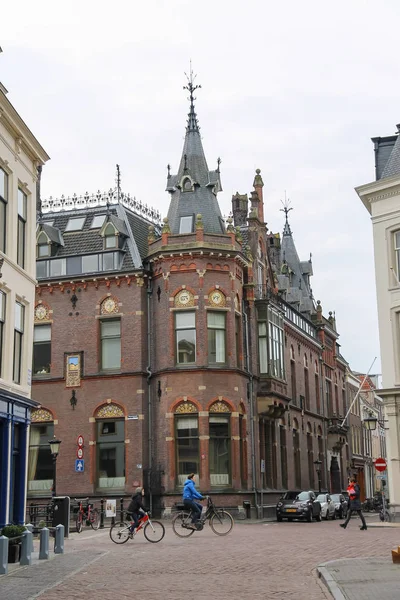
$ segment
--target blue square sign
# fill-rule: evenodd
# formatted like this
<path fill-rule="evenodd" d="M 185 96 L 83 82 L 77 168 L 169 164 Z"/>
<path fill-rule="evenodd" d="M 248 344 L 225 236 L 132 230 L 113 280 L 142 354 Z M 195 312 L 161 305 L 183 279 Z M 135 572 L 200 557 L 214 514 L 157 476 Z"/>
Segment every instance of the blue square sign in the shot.
<path fill-rule="evenodd" d="M 84 459 L 76 459 L 75 462 L 75 472 L 84 472 Z"/>

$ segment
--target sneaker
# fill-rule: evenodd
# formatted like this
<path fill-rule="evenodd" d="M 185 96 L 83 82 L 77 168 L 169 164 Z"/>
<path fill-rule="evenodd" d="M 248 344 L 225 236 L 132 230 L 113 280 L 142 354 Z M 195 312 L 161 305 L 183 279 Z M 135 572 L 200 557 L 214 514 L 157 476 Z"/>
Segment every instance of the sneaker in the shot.
<path fill-rule="evenodd" d="M 343 529 L 347 529 L 346 528 L 347 525 L 345 524 L 340 524 L 340 528 L 341 526 Z"/>

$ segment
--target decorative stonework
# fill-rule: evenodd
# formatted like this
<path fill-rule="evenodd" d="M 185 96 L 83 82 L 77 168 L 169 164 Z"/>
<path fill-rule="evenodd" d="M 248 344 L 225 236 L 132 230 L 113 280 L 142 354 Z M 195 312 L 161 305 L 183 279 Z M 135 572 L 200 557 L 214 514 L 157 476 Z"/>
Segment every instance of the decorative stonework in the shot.
<path fill-rule="evenodd" d="M 120 418 L 125 416 L 123 411 L 118 405 L 111 403 L 110 403 L 99 408 L 96 414 L 96 418 L 100 419 L 101 418 Z"/>
<path fill-rule="evenodd" d="M 114 314 L 119 312 L 119 306 L 118 299 L 113 296 L 110 296 L 103 300 L 100 307 L 100 312 L 103 316 L 104 315 Z"/>
<path fill-rule="evenodd" d="M 194 297 L 192 293 L 185 289 L 179 292 L 175 295 L 174 302 L 175 307 L 179 308 L 186 307 L 190 307 L 194 306 Z"/>
<path fill-rule="evenodd" d="M 224 294 L 219 290 L 214 290 L 209 294 L 208 299 L 209 305 L 218 307 L 222 307 L 226 306 L 226 299 Z"/>
<path fill-rule="evenodd" d="M 81 382 L 81 353 L 76 353 L 72 354 L 66 354 L 65 373 L 66 387 L 76 387 L 80 386 Z"/>
<path fill-rule="evenodd" d="M 34 317 L 35 322 L 41 322 L 48 321 L 50 318 L 50 313 L 48 305 L 47 307 L 44 303 L 40 303 L 35 306 Z"/>
<path fill-rule="evenodd" d="M 197 413 L 198 411 L 197 407 L 192 403 L 190 402 L 184 402 L 177 407 L 175 411 L 176 414 L 178 414 Z"/>
<path fill-rule="evenodd" d="M 240 305 L 239 301 L 238 296 L 235 296 L 234 301 L 234 303 L 235 311 L 240 312 L 241 312 L 240 309 Z"/>
<path fill-rule="evenodd" d="M 53 420 L 53 416 L 48 410 L 44 409 L 36 409 L 31 412 L 31 421 L 32 423 L 45 422 L 52 422 Z"/>
<path fill-rule="evenodd" d="M 226 403 L 222 401 L 217 401 L 210 407 L 209 412 L 212 413 L 231 413 L 230 409 Z"/>

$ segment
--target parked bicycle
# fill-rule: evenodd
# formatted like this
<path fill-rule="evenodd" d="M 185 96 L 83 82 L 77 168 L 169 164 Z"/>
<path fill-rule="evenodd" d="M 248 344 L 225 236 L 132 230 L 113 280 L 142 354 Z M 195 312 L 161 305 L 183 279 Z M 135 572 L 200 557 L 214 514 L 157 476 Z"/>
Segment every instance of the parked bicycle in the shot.
<path fill-rule="evenodd" d="M 113 542 L 117 544 L 121 544 L 126 543 L 130 539 L 134 539 L 138 532 L 142 530 L 147 541 L 152 543 L 156 543 L 162 540 L 165 534 L 165 528 L 161 522 L 150 519 L 150 514 L 146 512 L 140 520 L 136 529 L 132 534 L 131 529 L 134 523 L 122 522 L 114 524 L 110 530 L 110 537 Z"/>
<path fill-rule="evenodd" d="M 227 510 L 216 508 L 211 498 L 207 496 L 207 508 L 205 513 L 198 522 L 196 530 L 193 528 L 192 519 L 192 511 L 181 510 L 173 517 L 172 524 L 173 530 L 176 535 L 180 537 L 189 537 L 196 531 L 201 531 L 204 527 L 205 522 L 209 520 L 210 527 L 215 534 L 222 536 L 229 534 L 233 527 L 234 522 L 231 514 Z"/>
<path fill-rule="evenodd" d="M 92 504 L 89 501 L 89 497 L 81 500 L 75 498 L 75 501 L 79 503 L 78 513 L 76 519 L 76 529 L 78 533 L 81 533 L 83 526 L 84 522 L 90 524 L 93 530 L 98 530 L 100 523 L 100 515 L 98 509 L 94 508 Z M 85 500 L 87 503 L 85 507 L 82 505 Z"/>

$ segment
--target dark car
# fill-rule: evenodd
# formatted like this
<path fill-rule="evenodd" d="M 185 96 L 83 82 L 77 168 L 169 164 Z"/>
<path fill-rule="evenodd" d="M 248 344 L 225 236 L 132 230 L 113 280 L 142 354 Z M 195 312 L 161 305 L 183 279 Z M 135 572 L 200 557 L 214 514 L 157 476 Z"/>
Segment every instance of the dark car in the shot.
<path fill-rule="evenodd" d="M 284 518 L 290 521 L 294 519 L 305 519 L 310 523 L 314 517 L 317 521 L 321 521 L 321 507 L 320 503 L 316 501 L 316 497 L 313 491 L 287 491 L 278 502 L 276 508 L 276 513 L 277 521 L 281 522 Z"/>
<path fill-rule="evenodd" d="M 347 498 L 341 493 L 337 494 L 331 494 L 331 499 L 335 506 L 335 508 L 336 516 L 340 518 L 345 518 L 347 514 L 348 508 L 348 498 Z"/>

